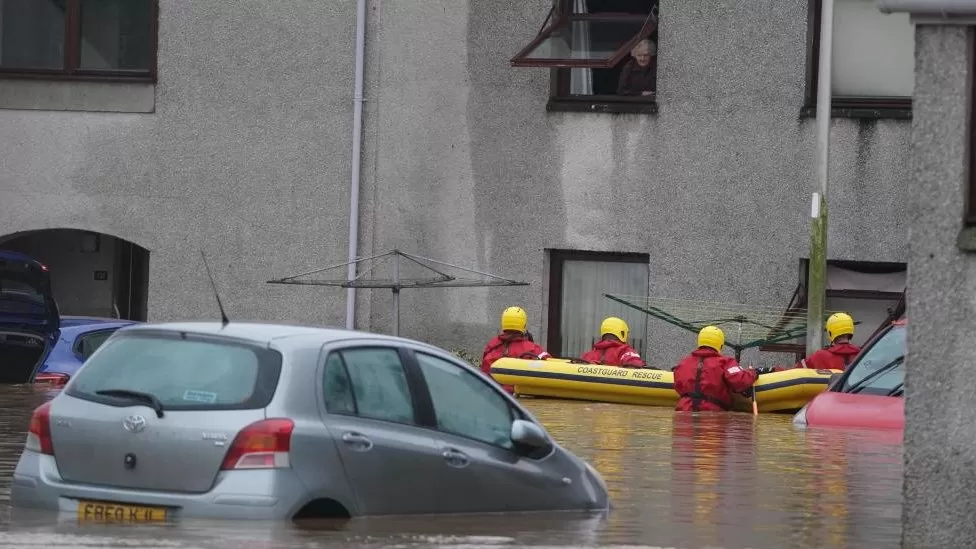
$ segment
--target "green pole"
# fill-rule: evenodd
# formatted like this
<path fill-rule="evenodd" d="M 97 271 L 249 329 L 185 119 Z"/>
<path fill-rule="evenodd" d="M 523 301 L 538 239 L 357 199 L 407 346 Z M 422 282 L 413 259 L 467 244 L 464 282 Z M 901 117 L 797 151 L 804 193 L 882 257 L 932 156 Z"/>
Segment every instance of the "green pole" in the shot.
<path fill-rule="evenodd" d="M 817 215 L 812 218 L 810 230 L 810 255 L 808 264 L 807 299 L 807 321 L 806 356 L 810 355 L 823 347 L 822 328 L 825 306 L 826 277 L 827 213 L 826 201 L 822 195 L 814 193 L 814 211 Z"/>

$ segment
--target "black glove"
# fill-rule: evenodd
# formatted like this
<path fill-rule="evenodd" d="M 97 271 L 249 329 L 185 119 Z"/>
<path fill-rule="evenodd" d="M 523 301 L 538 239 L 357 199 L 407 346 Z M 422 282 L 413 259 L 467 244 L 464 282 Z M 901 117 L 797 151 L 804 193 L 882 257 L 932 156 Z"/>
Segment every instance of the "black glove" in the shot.
<path fill-rule="evenodd" d="M 755 369 L 757 375 L 760 375 L 774 372 L 776 371 L 774 367 L 760 367 Z"/>

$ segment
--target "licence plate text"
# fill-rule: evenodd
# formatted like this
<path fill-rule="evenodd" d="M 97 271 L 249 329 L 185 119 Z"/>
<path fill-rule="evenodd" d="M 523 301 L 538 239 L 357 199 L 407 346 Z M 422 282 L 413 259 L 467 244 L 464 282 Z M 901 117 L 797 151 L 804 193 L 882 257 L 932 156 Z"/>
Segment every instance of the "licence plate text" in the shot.
<path fill-rule="evenodd" d="M 167 509 L 158 507 L 152 507 L 110 503 L 104 502 L 79 501 L 77 511 L 78 520 L 82 522 L 156 522 L 165 521 L 167 516 Z"/>

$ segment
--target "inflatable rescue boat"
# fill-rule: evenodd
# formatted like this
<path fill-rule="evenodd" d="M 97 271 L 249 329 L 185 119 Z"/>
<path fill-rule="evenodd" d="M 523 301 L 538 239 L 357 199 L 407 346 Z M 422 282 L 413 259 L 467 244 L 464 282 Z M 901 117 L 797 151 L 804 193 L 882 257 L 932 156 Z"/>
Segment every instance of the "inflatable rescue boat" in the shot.
<path fill-rule="evenodd" d="M 517 395 L 669 407 L 674 407 L 679 398 L 673 387 L 673 375 L 671 371 L 627 368 L 571 362 L 567 359 L 532 360 L 511 358 L 500 358 L 492 364 L 491 374 L 499 383 L 514 386 Z M 832 375 L 840 370 L 817 370 L 802 368 L 795 368 L 761 375 L 754 385 L 756 401 L 760 412 L 792 412 L 801 408 L 814 397 L 825 390 Z M 733 394 L 733 408 L 739 411 L 752 411 L 750 390 L 748 396 Z"/>

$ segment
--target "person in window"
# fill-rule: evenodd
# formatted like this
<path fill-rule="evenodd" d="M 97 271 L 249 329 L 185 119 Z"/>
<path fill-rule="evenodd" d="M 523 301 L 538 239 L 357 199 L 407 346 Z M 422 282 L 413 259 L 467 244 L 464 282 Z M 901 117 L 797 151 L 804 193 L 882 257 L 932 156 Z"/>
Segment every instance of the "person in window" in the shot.
<path fill-rule="evenodd" d="M 490 376 L 492 364 L 497 360 L 504 357 L 540 360 L 552 357 L 541 347 L 533 342 L 527 331 L 527 314 L 521 307 L 513 306 L 504 310 L 501 317 L 501 333 L 493 338 L 485 347 L 480 368 L 484 373 Z M 510 393 L 515 392 L 513 387 L 505 385 L 504 389 Z"/>
<path fill-rule="evenodd" d="M 754 384 L 758 377 L 758 371 L 740 367 L 735 359 L 721 354 L 725 339 L 724 332 L 716 326 L 706 326 L 699 332 L 697 349 L 681 360 L 673 370 L 674 378 L 674 388 L 679 396 L 675 411 L 726 411 L 732 409 L 732 393 L 744 393 Z"/>
<path fill-rule="evenodd" d="M 633 58 L 626 63 L 622 70 L 619 78 L 617 94 L 627 96 L 654 96 L 656 89 L 656 46 L 650 39 L 643 39 L 632 49 L 631 54 Z"/>
<path fill-rule="evenodd" d="M 817 351 L 801 362 L 798 366 L 814 369 L 827 369 L 844 371 L 856 355 L 860 352 L 860 348 L 850 342 L 854 334 L 854 322 L 851 316 L 845 313 L 835 313 L 828 318 L 825 325 L 830 343 L 829 347 Z"/>
<path fill-rule="evenodd" d="M 625 321 L 616 317 L 609 317 L 603 320 L 600 330 L 601 339 L 594 344 L 593 348 L 582 355 L 581 359 L 592 364 L 597 364 L 635 368 L 647 367 L 639 354 L 627 343 L 629 328 Z"/>

